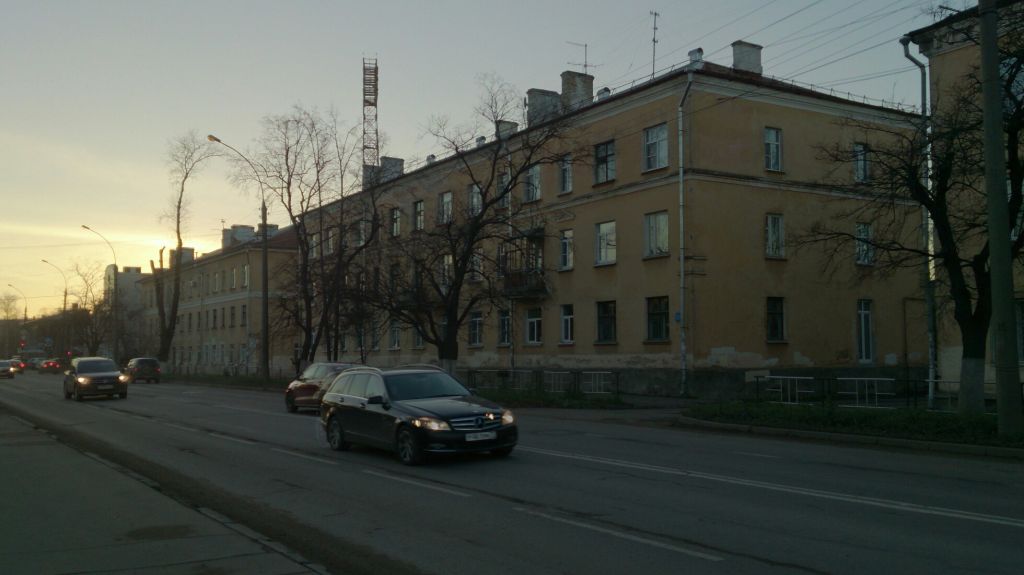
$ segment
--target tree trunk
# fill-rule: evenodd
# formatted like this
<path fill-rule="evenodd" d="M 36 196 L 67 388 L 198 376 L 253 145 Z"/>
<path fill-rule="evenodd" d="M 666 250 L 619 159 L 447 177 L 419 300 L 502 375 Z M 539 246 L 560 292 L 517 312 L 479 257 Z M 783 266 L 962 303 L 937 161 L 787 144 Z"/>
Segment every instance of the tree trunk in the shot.
<path fill-rule="evenodd" d="M 979 329 L 962 329 L 963 345 L 963 351 L 961 360 L 960 383 L 958 397 L 958 412 L 964 415 L 985 413 L 985 395 L 984 390 L 986 345 L 987 329 L 983 330 Z"/>

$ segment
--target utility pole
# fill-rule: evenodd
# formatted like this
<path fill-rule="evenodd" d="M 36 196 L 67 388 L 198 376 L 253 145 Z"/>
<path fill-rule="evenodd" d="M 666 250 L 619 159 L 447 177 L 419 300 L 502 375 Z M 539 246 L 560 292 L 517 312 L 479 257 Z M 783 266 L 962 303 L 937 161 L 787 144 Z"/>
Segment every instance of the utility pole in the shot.
<path fill-rule="evenodd" d="M 998 423 L 1000 435 L 1015 435 L 1024 433 L 1024 413 L 1017 355 L 1016 324 L 1014 315 L 1013 284 L 1009 238 L 1008 208 L 1005 188 L 1006 174 L 1004 135 L 1002 120 L 1002 96 L 997 42 L 998 26 L 998 13 L 995 0 L 980 0 L 978 8 L 980 21 L 985 185 L 987 198 L 991 285 L 992 330 L 996 376 Z"/>
<path fill-rule="evenodd" d="M 650 14 L 653 18 L 653 25 L 652 48 L 652 79 L 655 75 L 656 57 L 656 46 L 658 42 L 657 37 L 657 20 L 660 15 L 658 11 L 651 11 Z"/>

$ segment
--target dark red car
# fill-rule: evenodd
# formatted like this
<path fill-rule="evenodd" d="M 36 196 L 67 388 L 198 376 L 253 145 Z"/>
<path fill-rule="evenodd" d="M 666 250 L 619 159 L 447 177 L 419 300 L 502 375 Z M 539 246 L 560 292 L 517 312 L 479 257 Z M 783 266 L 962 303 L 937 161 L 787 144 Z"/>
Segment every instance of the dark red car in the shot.
<path fill-rule="evenodd" d="M 346 369 L 360 366 L 357 364 L 325 362 L 317 362 L 307 367 L 299 377 L 288 385 L 285 392 L 285 402 L 287 411 L 295 412 L 300 408 L 310 408 L 319 409 L 325 387 L 331 383 L 338 374 Z"/>
<path fill-rule="evenodd" d="M 48 359 L 43 361 L 39 364 L 38 371 L 41 373 L 60 373 L 63 371 L 61 365 L 59 361 L 55 359 Z"/>

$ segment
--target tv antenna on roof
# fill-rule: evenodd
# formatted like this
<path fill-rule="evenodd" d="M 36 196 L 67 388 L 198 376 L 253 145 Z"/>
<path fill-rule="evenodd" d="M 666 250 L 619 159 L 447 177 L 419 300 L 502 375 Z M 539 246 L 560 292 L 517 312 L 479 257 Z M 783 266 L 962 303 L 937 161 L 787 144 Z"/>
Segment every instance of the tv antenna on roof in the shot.
<path fill-rule="evenodd" d="M 588 73 L 588 68 L 594 68 L 600 65 L 598 64 L 589 64 L 588 59 L 588 43 L 580 43 L 571 41 L 567 41 L 568 44 L 584 48 L 584 63 L 574 62 L 568 62 L 566 63 L 572 66 L 582 66 L 584 75 Z"/>

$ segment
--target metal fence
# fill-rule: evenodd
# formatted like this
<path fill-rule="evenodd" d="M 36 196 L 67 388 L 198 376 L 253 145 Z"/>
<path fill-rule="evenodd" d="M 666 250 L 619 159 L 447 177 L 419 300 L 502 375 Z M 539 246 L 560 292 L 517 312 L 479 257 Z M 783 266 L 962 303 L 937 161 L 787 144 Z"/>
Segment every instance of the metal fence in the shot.
<path fill-rule="evenodd" d="M 755 400 L 790 405 L 822 405 L 829 404 L 843 407 L 880 409 L 903 408 L 913 408 L 943 411 L 955 411 L 957 407 L 957 397 L 960 382 L 943 380 L 883 378 L 879 377 L 838 377 L 832 378 L 774 375 L 755 378 L 754 396 Z"/>
<path fill-rule="evenodd" d="M 494 389 L 562 395 L 564 394 L 577 395 L 619 394 L 619 380 L 617 372 L 607 371 L 573 370 L 469 370 L 466 374 L 470 387 L 482 390 Z"/>

